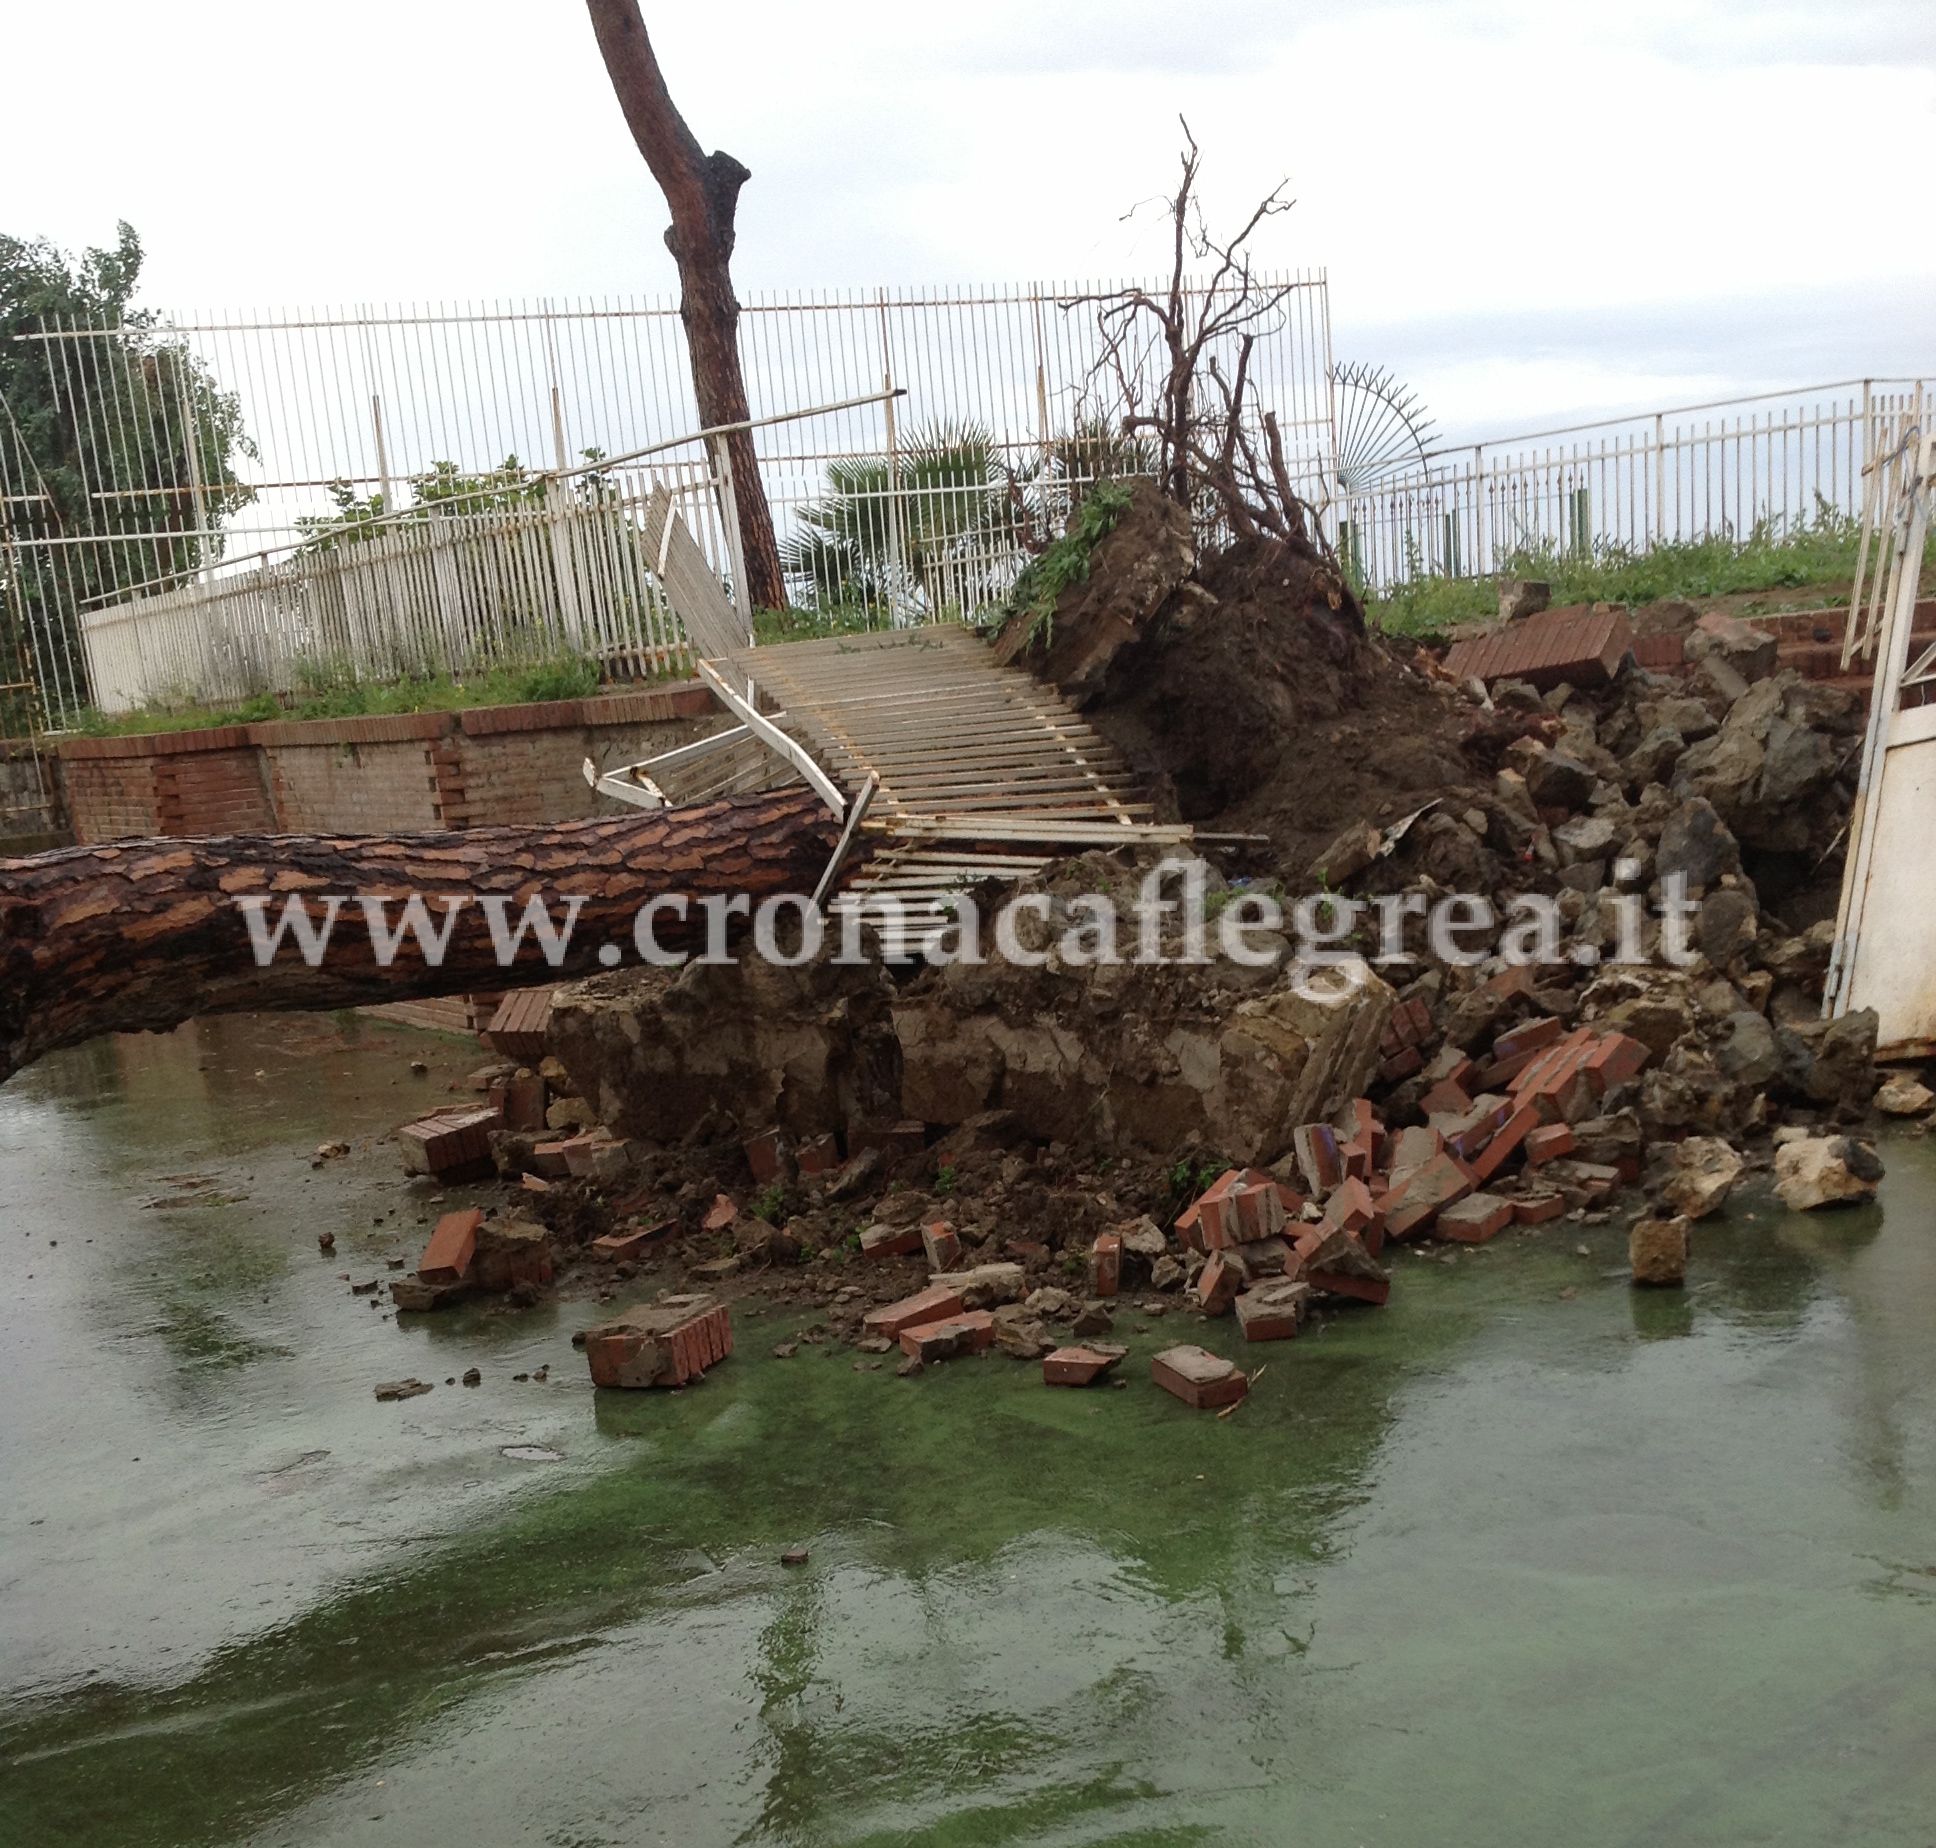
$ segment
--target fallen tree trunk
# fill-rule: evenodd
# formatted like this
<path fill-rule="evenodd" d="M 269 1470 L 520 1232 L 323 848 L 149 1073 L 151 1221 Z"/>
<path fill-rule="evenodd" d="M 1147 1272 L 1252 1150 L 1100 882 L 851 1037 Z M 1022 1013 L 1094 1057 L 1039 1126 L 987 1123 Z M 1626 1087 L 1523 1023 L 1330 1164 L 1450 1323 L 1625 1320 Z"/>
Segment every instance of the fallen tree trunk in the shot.
<path fill-rule="evenodd" d="M 812 792 L 796 789 L 685 808 L 538 828 L 485 827 L 456 832 L 360 837 L 254 836 L 128 841 L 0 861 L 0 1082 L 47 1052 L 111 1031 L 168 1030 L 197 1015 L 235 1011 L 321 1009 L 526 986 L 641 962 L 634 923 L 649 900 L 665 897 L 652 920 L 654 941 L 668 951 L 705 945 L 708 896 L 810 894 L 838 837 L 839 826 Z"/>

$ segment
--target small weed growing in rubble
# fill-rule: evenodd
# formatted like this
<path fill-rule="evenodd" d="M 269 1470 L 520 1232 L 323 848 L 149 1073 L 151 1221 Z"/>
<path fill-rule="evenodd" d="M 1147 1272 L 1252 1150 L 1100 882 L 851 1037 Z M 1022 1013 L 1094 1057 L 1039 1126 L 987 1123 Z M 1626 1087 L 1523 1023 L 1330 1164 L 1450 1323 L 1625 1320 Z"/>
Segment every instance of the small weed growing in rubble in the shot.
<path fill-rule="evenodd" d="M 784 1186 L 774 1183 L 762 1191 L 754 1200 L 752 1206 L 753 1216 L 777 1226 L 785 1209 L 786 1197 Z"/>
<path fill-rule="evenodd" d="M 939 1198 L 949 1198 L 955 1193 L 958 1183 L 957 1169 L 952 1165 L 941 1167 L 937 1172 L 934 1184 L 934 1193 Z"/>

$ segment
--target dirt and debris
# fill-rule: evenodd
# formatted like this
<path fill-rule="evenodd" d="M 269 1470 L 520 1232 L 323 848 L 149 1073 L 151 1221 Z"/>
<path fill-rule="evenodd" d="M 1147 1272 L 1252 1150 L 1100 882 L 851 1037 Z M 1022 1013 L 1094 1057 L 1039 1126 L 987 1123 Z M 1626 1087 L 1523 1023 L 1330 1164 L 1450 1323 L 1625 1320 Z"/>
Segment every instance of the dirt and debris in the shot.
<path fill-rule="evenodd" d="M 1072 675 L 1088 711 L 1168 808 L 1214 837 L 1266 836 L 1208 851 L 1212 906 L 1245 891 L 1431 903 L 1451 892 L 1550 900 L 1555 936 L 1535 964 L 1445 952 L 1401 902 L 1404 951 L 1343 1008 L 1300 999 L 1281 966 L 956 963 L 939 969 L 760 961 L 597 976 L 546 994 L 541 1032 L 479 1075 L 483 1139 L 505 1198 L 474 1224 L 471 1256 L 391 1283 L 401 1310 L 480 1293 L 638 1301 L 596 1330 L 601 1352 L 658 1343 L 657 1322 L 692 1301 L 758 1301 L 782 1322 L 776 1358 L 846 1351 L 909 1378 L 997 1351 L 1062 1384 L 1113 1377 L 1120 1317 L 1229 1316 L 1248 1341 L 1291 1339 L 1387 1302 L 1395 1284 L 1385 1244 L 1436 1239 L 1446 1252 L 1568 1224 L 1626 1223 L 1636 1283 L 1683 1282 L 1700 1228 L 1751 1175 L 1771 1174 L 1786 1204 L 1806 1210 L 1874 1197 L 1873 1113 L 1927 1120 L 1936 1095 L 1910 1070 L 1879 1086 L 1873 1015 L 1819 1018 L 1863 715 L 1859 692 L 1809 677 L 1753 626 L 1681 604 L 1631 612 L 1542 611 L 1532 586 L 1497 627 L 1551 655 L 1567 622 L 1591 643 L 1630 630 L 1633 645 L 1591 686 L 1448 673 L 1438 648 L 1360 632 L 1317 554 L 1254 539 L 1185 574 L 1162 522 L 1124 520 L 1029 661 Z M 1017 919 L 1025 949 L 1052 949 L 1085 892 L 1131 901 L 1154 853 L 1079 854 L 1032 881 L 1047 914 Z M 1183 1344 L 1160 1358 L 1157 1381 L 1187 1402 L 1229 1408 L 1248 1386 L 1244 1371 Z M 1692 904 L 1685 965 L 1665 961 L 1659 903 L 1676 875 Z M 474 1163 L 475 1111 L 404 1141 Z M 1355 947 L 1381 953 L 1373 920 Z"/>

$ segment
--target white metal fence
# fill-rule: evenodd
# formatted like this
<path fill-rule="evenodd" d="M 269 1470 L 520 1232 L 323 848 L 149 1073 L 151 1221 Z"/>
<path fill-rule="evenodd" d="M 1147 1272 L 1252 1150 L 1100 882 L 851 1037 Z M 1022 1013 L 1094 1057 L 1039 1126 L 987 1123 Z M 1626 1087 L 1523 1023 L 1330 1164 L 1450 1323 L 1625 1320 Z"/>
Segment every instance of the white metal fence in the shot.
<path fill-rule="evenodd" d="M 621 671 L 661 666 L 678 646 L 649 575 L 636 574 L 626 536 L 647 475 L 615 470 L 595 512 L 531 477 L 646 448 L 698 427 L 677 307 L 663 301 L 160 317 L 144 327 L 47 326 L 37 335 L 51 394 L 76 434 L 66 478 L 50 482 L 0 417 L 1 580 L 54 710 L 290 689 L 293 672 L 393 673 L 406 666 L 461 672 L 547 637 L 596 650 Z M 1115 284 L 758 296 L 742 308 L 740 344 L 755 416 L 903 390 L 905 397 L 756 432 L 756 448 L 798 599 L 853 594 L 897 619 L 978 610 L 998 598 L 1086 480 L 1133 465 L 1089 392 L 1098 343 L 1094 307 L 1062 309 L 1060 301 Z M 1331 451 L 1330 333 L 1322 274 L 1262 278 L 1285 291 L 1281 313 L 1251 358 L 1262 406 L 1276 411 L 1297 480 L 1320 498 Z M 716 567 L 729 572 L 703 462 L 656 463 Z M 340 499 L 426 511 L 380 542 L 319 543 Z M 429 505 L 436 495 L 489 474 L 529 503 L 471 517 Z"/>
<path fill-rule="evenodd" d="M 1432 453 L 1421 467 L 1393 475 L 1336 506 L 1338 540 L 1369 584 L 1382 589 L 1427 575 L 1493 575 L 1517 554 L 1581 556 L 1719 536 L 1745 539 L 1761 521 L 1781 532 L 1815 521 L 1823 507 L 1850 518 L 1860 513 L 1863 470 L 1879 435 L 1914 397 L 1915 379 L 1859 380 L 1501 439 Z"/>

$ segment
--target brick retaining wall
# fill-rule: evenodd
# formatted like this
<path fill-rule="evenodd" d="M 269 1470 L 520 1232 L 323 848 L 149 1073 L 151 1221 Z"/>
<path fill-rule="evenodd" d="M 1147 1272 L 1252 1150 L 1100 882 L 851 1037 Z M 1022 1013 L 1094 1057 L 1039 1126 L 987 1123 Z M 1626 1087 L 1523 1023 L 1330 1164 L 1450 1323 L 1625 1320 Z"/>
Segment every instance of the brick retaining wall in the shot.
<path fill-rule="evenodd" d="M 504 823 L 532 825 L 608 813 L 611 805 L 587 786 L 580 767 L 588 756 L 603 770 L 685 743 L 730 723 L 702 682 L 681 682 L 650 689 L 568 701 L 423 714 L 261 723 L 195 731 L 65 740 L 54 749 L 76 840 L 85 842 L 157 835 L 193 836 L 237 832 L 388 833 Z"/>

